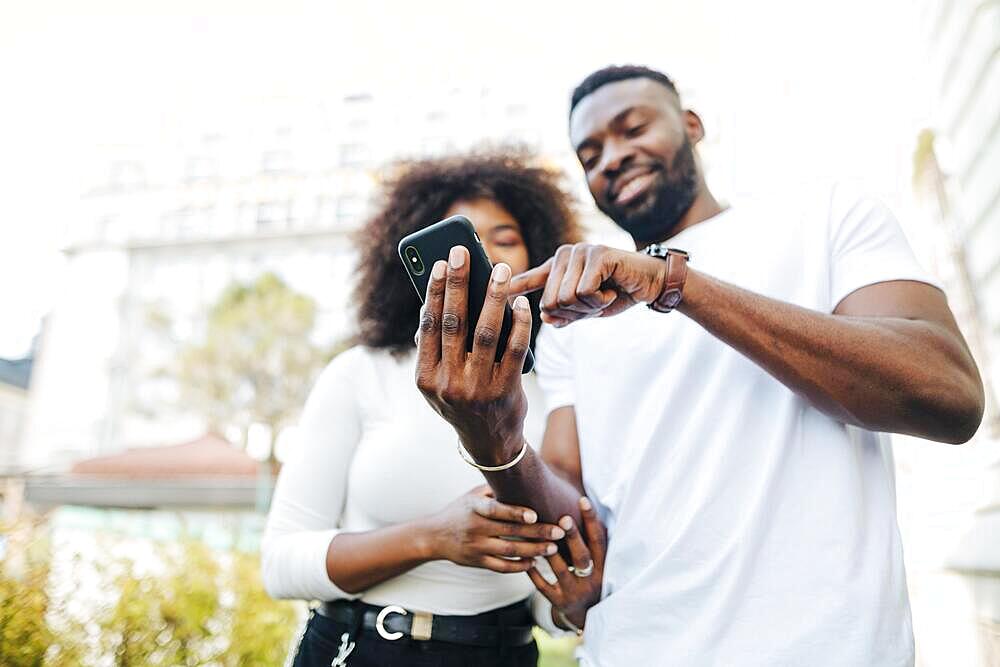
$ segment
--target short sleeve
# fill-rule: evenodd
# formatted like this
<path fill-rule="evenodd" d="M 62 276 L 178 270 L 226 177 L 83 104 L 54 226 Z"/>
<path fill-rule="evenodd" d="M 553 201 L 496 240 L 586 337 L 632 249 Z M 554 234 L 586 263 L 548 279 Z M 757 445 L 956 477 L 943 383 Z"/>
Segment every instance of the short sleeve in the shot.
<path fill-rule="evenodd" d="M 543 324 L 536 339 L 535 356 L 535 370 L 544 399 L 544 417 L 557 408 L 575 404 L 573 368 L 570 343 L 571 327 L 557 329 L 547 324 Z"/>
<path fill-rule="evenodd" d="M 859 288 L 882 282 L 898 280 L 910 280 L 927 283 L 940 289 L 940 284 L 920 266 L 897 220 L 887 207 L 875 199 L 864 195 L 844 185 L 839 184 L 831 190 L 829 210 L 830 282 L 830 308 L 831 312 L 848 295 Z"/>

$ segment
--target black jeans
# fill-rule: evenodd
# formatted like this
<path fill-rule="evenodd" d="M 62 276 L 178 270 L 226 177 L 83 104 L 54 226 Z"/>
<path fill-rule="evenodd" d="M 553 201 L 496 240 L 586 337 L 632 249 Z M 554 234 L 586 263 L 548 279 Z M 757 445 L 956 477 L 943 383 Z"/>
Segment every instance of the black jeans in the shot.
<path fill-rule="evenodd" d="M 338 654 L 344 633 L 354 636 L 355 646 L 348 656 L 345 664 L 349 667 L 536 667 L 538 658 L 537 646 L 534 641 L 524 646 L 492 647 L 469 646 L 430 640 L 424 641 L 403 637 L 393 641 L 386 640 L 374 632 L 356 630 L 312 611 L 292 664 L 295 667 L 328 667 Z"/>

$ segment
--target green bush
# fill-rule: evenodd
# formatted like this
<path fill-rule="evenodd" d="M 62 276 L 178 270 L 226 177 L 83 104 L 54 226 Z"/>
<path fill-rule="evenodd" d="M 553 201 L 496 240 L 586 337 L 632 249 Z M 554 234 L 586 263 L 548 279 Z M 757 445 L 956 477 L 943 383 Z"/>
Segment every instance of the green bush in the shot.
<path fill-rule="evenodd" d="M 256 555 L 238 553 L 216 554 L 199 541 L 188 540 L 174 545 L 165 545 L 164 571 L 155 575 L 138 575 L 132 562 L 120 560 L 121 572 L 114 580 L 119 599 L 100 616 L 100 655 L 113 655 L 115 667 L 220 665 L 228 667 L 280 665 L 299 623 L 293 603 L 274 601 L 267 596 L 261 584 Z"/>
<path fill-rule="evenodd" d="M 50 552 L 48 539 L 39 525 L 25 521 L 14 525 L 0 527 L 0 532 L 4 539 L 6 556 L 0 562 L 0 665 L 7 667 L 39 667 L 43 665 L 71 665 L 80 663 L 81 627 L 72 624 L 55 609 L 48 591 Z"/>
<path fill-rule="evenodd" d="M 194 539 L 154 543 L 155 562 L 138 563 L 126 556 L 110 556 L 98 564 L 73 561 L 70 582 L 96 582 L 100 600 L 90 601 L 75 585 L 63 593 L 54 592 L 50 543 L 43 526 L 36 524 L 4 529 L 6 556 L 0 563 L 0 664 L 4 667 L 71 667 L 76 666 L 155 667 L 162 666 L 265 667 L 282 665 L 304 618 L 305 604 L 271 600 L 261 586 L 258 554 L 235 551 L 217 551 Z M 554 639 L 536 629 L 540 652 L 539 667 L 573 667 L 576 638 Z M 114 554 L 123 548 L 119 540 L 109 539 L 101 543 L 103 553 Z M 68 599 L 58 599 L 59 594 L 83 607 L 70 607 Z"/>

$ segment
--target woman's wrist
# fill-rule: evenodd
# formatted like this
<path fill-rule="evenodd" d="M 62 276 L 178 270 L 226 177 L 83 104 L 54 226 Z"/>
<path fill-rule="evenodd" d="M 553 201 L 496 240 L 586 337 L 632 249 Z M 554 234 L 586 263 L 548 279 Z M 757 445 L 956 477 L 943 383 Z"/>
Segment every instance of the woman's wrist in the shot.
<path fill-rule="evenodd" d="M 476 463 L 485 466 L 499 466 L 507 464 L 519 454 L 524 446 L 525 440 L 522 430 L 518 430 L 509 434 L 487 436 L 463 435 L 459 438 L 462 445 Z"/>
<path fill-rule="evenodd" d="M 416 558 L 425 562 L 444 559 L 443 551 L 441 547 L 442 543 L 438 528 L 432 516 L 414 521 L 409 524 L 410 541 Z"/>

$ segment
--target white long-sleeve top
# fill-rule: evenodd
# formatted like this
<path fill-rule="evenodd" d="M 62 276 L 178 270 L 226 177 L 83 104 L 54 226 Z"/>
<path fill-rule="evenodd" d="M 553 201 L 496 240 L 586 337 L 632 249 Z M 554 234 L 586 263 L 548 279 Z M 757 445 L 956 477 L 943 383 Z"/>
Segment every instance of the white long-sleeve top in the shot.
<path fill-rule="evenodd" d="M 415 385 L 415 351 L 397 358 L 385 351 L 359 346 L 339 354 L 321 374 L 301 413 L 296 451 L 285 464 L 278 479 L 262 544 L 262 570 L 265 587 L 272 597 L 314 600 L 359 599 L 374 605 L 396 604 L 410 609 L 450 615 L 472 615 L 507 605 L 530 596 L 536 590 L 525 573 L 502 574 L 485 569 L 461 566 L 445 560 L 428 562 L 355 595 L 342 591 L 327 575 L 326 556 L 331 539 L 340 532 L 368 531 L 424 517 L 440 511 L 455 498 L 484 483 L 483 475 L 459 458 L 456 432 L 428 405 Z M 524 435 L 537 450 L 543 433 L 541 397 L 533 374 L 522 376 L 529 405 Z M 542 625 L 552 630 L 546 604 L 536 599 L 536 612 Z"/>

